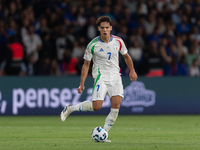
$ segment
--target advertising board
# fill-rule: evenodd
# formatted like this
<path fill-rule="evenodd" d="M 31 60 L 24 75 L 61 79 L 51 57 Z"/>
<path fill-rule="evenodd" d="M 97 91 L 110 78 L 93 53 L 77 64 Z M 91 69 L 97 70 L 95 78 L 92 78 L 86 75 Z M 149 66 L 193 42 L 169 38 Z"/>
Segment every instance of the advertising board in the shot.
<path fill-rule="evenodd" d="M 77 88 L 79 85 L 80 77 L 1 77 L 0 80 L 1 85 L 0 88 L 0 115 L 59 115 L 65 105 L 68 104 L 75 105 L 85 100 L 91 101 L 92 97 L 93 80 L 92 77 L 87 78 L 85 85 L 85 91 L 81 94 L 77 94 Z M 200 82 L 199 78 L 179 77 L 173 77 L 151 78 L 139 77 L 137 81 L 133 82 L 132 83 L 128 77 L 123 77 L 124 93 L 124 98 L 121 103 L 120 114 L 200 114 L 199 105 L 200 107 Z M 72 114 L 108 114 L 110 110 L 110 100 L 107 95 L 100 111 L 92 112 L 76 112 Z"/>

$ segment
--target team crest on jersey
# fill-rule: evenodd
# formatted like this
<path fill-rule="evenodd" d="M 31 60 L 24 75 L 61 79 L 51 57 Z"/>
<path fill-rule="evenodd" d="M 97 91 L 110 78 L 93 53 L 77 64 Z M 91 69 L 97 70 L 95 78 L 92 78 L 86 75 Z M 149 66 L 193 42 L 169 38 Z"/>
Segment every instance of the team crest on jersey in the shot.
<path fill-rule="evenodd" d="M 113 46 L 114 51 L 117 51 L 118 49 L 117 45 L 115 43 Z"/>

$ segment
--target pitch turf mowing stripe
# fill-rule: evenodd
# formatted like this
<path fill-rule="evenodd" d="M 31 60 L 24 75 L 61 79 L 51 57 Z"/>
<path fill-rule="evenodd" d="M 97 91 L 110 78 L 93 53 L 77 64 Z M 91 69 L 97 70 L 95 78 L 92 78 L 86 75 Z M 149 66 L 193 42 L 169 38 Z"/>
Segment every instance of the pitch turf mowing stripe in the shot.
<path fill-rule="evenodd" d="M 109 143 L 94 143 L 91 137 L 91 133 L 94 127 L 103 126 L 106 116 L 96 115 L 98 116 L 76 116 L 72 114 L 64 123 L 61 123 L 59 116 L 0 116 L 0 150 L 50 150 L 89 150 L 165 150 L 200 150 L 200 145 L 199 141 L 200 137 L 200 115 L 168 115 L 170 116 L 162 115 L 144 115 L 137 116 L 135 115 L 120 115 L 115 123 L 109 132 L 108 138 L 113 142 Z"/>

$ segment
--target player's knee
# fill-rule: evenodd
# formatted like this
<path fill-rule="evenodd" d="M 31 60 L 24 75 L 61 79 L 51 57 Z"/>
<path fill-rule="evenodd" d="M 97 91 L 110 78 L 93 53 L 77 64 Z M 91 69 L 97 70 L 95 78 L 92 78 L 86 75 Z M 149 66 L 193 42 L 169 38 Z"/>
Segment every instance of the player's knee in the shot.
<path fill-rule="evenodd" d="M 118 105 L 112 105 L 111 108 L 116 109 L 120 109 L 120 104 L 116 104 Z"/>
<path fill-rule="evenodd" d="M 93 106 L 93 110 L 96 111 L 100 110 L 101 108 L 101 106 Z"/>
<path fill-rule="evenodd" d="M 93 106 L 93 110 L 96 111 L 100 110 L 103 103 L 103 101 L 93 101 L 93 105 L 91 106 Z"/>

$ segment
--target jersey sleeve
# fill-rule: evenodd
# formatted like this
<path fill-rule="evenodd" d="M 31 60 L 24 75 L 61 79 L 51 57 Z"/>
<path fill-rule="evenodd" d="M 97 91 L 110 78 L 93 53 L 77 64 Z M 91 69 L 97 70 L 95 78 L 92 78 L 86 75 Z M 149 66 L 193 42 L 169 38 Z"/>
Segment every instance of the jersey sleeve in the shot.
<path fill-rule="evenodd" d="M 125 55 L 128 51 L 124 42 L 121 38 L 119 41 L 120 45 L 120 53 L 123 55 Z"/>
<path fill-rule="evenodd" d="M 91 45 L 88 44 L 88 45 L 85 51 L 83 59 L 84 58 L 86 60 L 91 61 L 91 60 L 93 56 L 91 52 Z"/>

